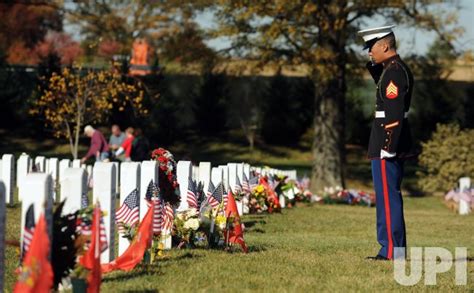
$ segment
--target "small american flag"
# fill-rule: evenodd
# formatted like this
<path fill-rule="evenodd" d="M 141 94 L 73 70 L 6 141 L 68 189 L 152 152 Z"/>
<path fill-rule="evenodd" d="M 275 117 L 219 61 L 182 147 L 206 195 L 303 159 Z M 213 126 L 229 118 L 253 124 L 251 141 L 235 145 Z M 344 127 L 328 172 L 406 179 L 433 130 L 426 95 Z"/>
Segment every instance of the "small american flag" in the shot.
<path fill-rule="evenodd" d="M 89 198 L 88 200 L 87 192 L 84 192 L 81 196 L 81 209 L 85 208 L 89 206 Z"/>
<path fill-rule="evenodd" d="M 213 183 L 212 182 L 211 180 L 209 183 L 208 190 L 206 195 L 208 196 L 206 197 L 210 197 L 212 193 L 215 189 L 215 187 Z"/>
<path fill-rule="evenodd" d="M 219 183 L 212 193 L 208 198 L 208 203 L 214 208 L 216 207 L 222 202 L 223 198 L 224 191 L 222 182 L 220 183 Z"/>
<path fill-rule="evenodd" d="M 234 194 L 238 194 L 242 192 L 242 186 L 239 178 L 237 174 L 236 175 L 236 176 L 234 188 Z"/>
<path fill-rule="evenodd" d="M 242 186 L 243 192 L 248 194 L 249 193 L 251 192 L 250 185 L 249 186 L 249 181 L 245 173 L 243 173 L 243 177 Z"/>
<path fill-rule="evenodd" d="M 100 239 L 100 251 L 103 252 L 108 248 L 108 243 L 107 239 L 106 230 L 102 215 L 100 217 L 99 237 Z M 98 204 L 96 208 L 99 208 L 100 211 L 100 207 Z"/>
<path fill-rule="evenodd" d="M 134 225 L 139 222 L 139 199 L 138 190 L 134 189 L 125 199 L 120 207 L 116 212 L 115 217 L 116 215 L 116 221 L 119 233 L 125 233 L 125 228 L 124 224 Z"/>
<path fill-rule="evenodd" d="M 249 186 L 251 191 L 255 189 L 258 185 L 258 178 L 259 177 L 256 176 L 252 177 L 249 181 Z"/>
<path fill-rule="evenodd" d="M 163 207 L 163 203 L 161 199 L 160 201 L 159 194 L 159 190 L 155 183 L 151 180 L 147 188 L 147 190 L 145 196 L 145 200 L 146 198 L 148 208 L 150 208 L 152 204 L 154 209 L 153 212 L 153 232 L 155 235 L 160 234 L 162 230 L 163 220 L 163 212 L 162 214 Z"/>
<path fill-rule="evenodd" d="M 198 203 L 197 203 L 195 183 L 191 178 L 188 178 L 187 198 L 187 201 L 189 208 L 198 208 Z"/>
<path fill-rule="evenodd" d="M 168 231 L 166 230 L 171 230 L 173 226 L 174 217 L 174 213 L 173 209 L 169 203 L 164 203 L 163 218 L 163 230 Z"/>
<path fill-rule="evenodd" d="M 90 236 L 91 234 L 91 228 L 92 222 L 91 220 L 84 217 L 82 217 L 78 216 L 76 226 L 76 230 L 78 233 L 79 234 L 86 236 Z"/>
<path fill-rule="evenodd" d="M 34 210 L 34 206 L 35 205 L 31 204 L 28 209 L 26 214 L 24 230 L 23 237 L 22 254 L 22 258 L 24 257 L 29 249 L 33 237 L 35 226 Z"/>

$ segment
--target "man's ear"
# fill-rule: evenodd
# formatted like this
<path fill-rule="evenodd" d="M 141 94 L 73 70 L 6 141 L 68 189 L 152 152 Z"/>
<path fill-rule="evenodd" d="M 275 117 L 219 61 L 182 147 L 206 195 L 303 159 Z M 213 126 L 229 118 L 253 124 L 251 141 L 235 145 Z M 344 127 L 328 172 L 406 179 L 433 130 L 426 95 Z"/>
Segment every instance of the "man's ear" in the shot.
<path fill-rule="evenodd" d="M 387 42 L 383 42 L 382 44 L 383 48 L 382 46 L 383 50 L 384 54 L 385 53 L 389 51 L 389 44 L 388 46 Z"/>

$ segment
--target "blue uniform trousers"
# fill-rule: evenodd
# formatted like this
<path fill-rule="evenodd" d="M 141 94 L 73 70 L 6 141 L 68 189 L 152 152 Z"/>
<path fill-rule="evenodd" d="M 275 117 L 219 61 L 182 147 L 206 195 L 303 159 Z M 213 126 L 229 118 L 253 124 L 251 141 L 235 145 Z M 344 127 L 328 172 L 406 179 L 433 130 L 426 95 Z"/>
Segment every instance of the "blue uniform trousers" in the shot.
<path fill-rule="evenodd" d="M 373 180 L 376 196 L 377 236 L 378 243 L 382 246 L 378 254 L 389 259 L 393 259 L 394 247 L 406 247 L 406 235 L 403 208 L 403 201 L 400 188 L 403 175 L 403 160 L 395 158 L 389 159 L 375 159 L 371 160 Z"/>

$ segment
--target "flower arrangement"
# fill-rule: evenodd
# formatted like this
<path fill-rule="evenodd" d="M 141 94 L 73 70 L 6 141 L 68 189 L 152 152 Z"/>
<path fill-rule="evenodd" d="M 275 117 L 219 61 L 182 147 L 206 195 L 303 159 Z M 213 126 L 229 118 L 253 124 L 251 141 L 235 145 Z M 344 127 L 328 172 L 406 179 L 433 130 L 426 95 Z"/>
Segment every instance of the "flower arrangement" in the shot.
<path fill-rule="evenodd" d="M 351 189 L 347 190 L 337 186 L 333 187 L 325 188 L 323 198 L 324 203 L 330 203 L 355 205 L 374 206 L 375 204 L 375 194 L 362 191 L 359 191 Z"/>
<path fill-rule="evenodd" d="M 267 199 L 268 195 L 266 188 L 263 185 L 259 184 L 258 186 L 253 189 L 250 195 L 249 205 L 249 209 L 250 213 L 260 213 L 267 210 L 268 208 L 266 204 Z"/>
<path fill-rule="evenodd" d="M 200 227 L 200 219 L 199 214 L 197 210 L 193 208 L 177 213 L 174 219 L 175 231 L 175 235 L 180 241 L 178 248 L 185 246 L 183 245 L 190 246 L 194 245 L 194 237 L 196 232 Z"/>
<path fill-rule="evenodd" d="M 151 158 L 159 162 L 159 186 L 164 200 L 174 206 L 178 206 L 180 201 L 180 195 L 179 186 L 176 175 L 176 162 L 172 153 L 167 150 L 163 148 L 159 148 L 152 151 Z"/>
<path fill-rule="evenodd" d="M 205 236 L 207 240 L 207 247 L 211 248 L 215 248 L 220 247 L 224 245 L 224 232 L 226 228 L 227 223 L 227 219 L 224 212 L 223 204 L 222 204 L 214 208 L 207 206 L 206 209 L 201 212 L 201 228 L 200 230 Z"/>

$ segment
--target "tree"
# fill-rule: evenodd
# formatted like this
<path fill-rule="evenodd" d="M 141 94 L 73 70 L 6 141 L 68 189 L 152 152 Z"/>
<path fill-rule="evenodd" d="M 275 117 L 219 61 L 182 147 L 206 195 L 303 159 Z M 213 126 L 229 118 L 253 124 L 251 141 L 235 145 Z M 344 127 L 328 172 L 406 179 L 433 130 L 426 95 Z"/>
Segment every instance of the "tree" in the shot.
<path fill-rule="evenodd" d="M 194 8 L 201 6 L 200 1 L 195 1 L 187 3 L 179 0 L 163 1 L 127 1 L 119 0 L 87 1 L 83 0 L 77 2 L 66 9 L 67 19 L 70 23 L 79 26 L 81 33 L 84 38 L 84 44 L 88 51 L 88 55 L 94 55 L 97 47 L 100 54 L 103 55 L 111 52 L 124 55 L 129 55 L 133 41 L 137 38 L 145 38 L 155 48 L 159 48 L 165 54 L 170 54 L 169 58 L 180 58 L 189 59 L 190 52 L 196 52 L 197 57 L 191 60 L 199 60 L 203 54 L 209 55 L 211 51 L 202 43 L 201 34 L 195 32 L 198 26 L 194 23 L 193 16 Z M 186 42 L 179 42 L 185 38 Z"/>
<path fill-rule="evenodd" d="M 34 64 L 38 61 L 35 54 L 32 54 L 33 50 L 38 43 L 41 42 L 49 31 L 61 31 L 63 17 L 60 9 L 51 0 L 50 2 L 35 0 L 29 1 L 12 1 L 0 3 L 0 51 L 6 52 L 8 63 Z"/>
<path fill-rule="evenodd" d="M 314 86 L 314 128 L 312 180 L 312 190 L 320 190 L 326 186 L 344 185 L 345 138 L 345 104 L 346 80 L 351 74 L 355 74 L 359 69 L 351 65 L 361 63 L 357 61 L 359 57 L 351 47 L 357 39 L 356 32 L 366 17 L 382 16 L 386 22 L 402 23 L 408 26 L 415 26 L 436 31 L 444 42 L 449 43 L 461 32 L 455 25 L 456 16 L 445 11 L 435 14 L 431 12 L 436 5 L 453 3 L 457 1 L 406 1 L 400 0 L 374 1 L 370 0 L 362 1 L 334 0 L 297 1 L 291 0 L 269 1 L 223 0 L 211 6 L 219 20 L 220 26 L 209 33 L 214 37 L 227 37 L 233 42 L 226 52 L 247 58 L 260 60 L 260 64 L 297 65 L 304 67 Z"/>
<path fill-rule="evenodd" d="M 121 75 L 115 72 L 102 70 L 98 71 L 89 70 L 83 71 L 79 68 L 65 68 L 59 74 L 54 72 L 47 82 L 47 87 L 31 109 L 29 113 L 43 116 L 46 125 L 52 128 L 56 137 L 66 137 L 69 141 L 71 153 L 75 160 L 78 156 L 78 148 L 79 136 L 82 130 L 82 126 L 91 123 L 101 123 L 116 105 L 121 112 L 131 107 L 137 115 L 145 115 L 148 111 L 142 105 L 144 98 L 144 92 L 139 84 L 129 84 L 123 81 Z"/>

